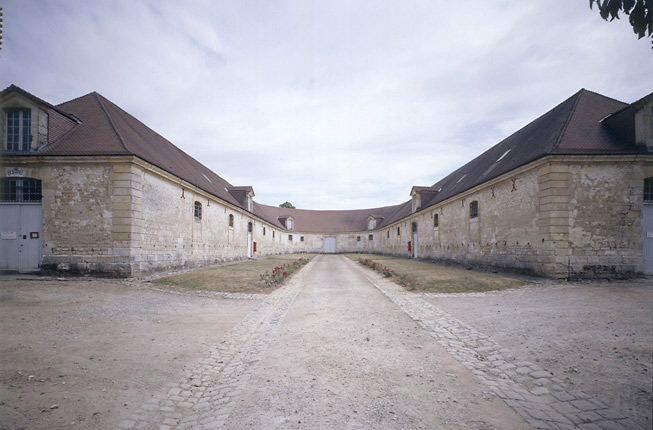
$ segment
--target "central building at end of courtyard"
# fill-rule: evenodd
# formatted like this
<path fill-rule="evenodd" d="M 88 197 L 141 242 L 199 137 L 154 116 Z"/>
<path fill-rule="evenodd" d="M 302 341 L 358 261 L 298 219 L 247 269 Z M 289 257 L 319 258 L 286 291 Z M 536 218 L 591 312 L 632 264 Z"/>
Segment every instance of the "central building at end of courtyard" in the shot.
<path fill-rule="evenodd" d="M 388 254 L 500 270 L 507 270 L 565 279 L 590 278 L 623 278 L 653 274 L 653 93 L 629 104 L 583 89 L 433 185 L 416 184 L 410 191 L 410 200 L 389 207 L 325 211 L 281 208 L 257 203 L 252 185 L 232 185 L 100 94 L 92 93 L 55 106 L 12 84 L 0 93 L 1 122 L 0 219 L 0 271 L 34 271 L 126 277 L 168 269 L 205 266 L 221 262 L 292 252 L 364 252 Z"/>

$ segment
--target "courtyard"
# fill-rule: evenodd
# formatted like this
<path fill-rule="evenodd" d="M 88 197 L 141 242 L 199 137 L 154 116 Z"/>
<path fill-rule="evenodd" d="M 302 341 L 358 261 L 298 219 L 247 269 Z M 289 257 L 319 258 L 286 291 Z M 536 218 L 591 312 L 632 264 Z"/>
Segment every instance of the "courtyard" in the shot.
<path fill-rule="evenodd" d="M 279 288 L 265 292 L 206 293 L 165 288 L 146 279 L 122 280 L 4 276 L 0 282 L 0 428 L 187 429 L 291 429 L 519 429 L 530 428 L 645 429 L 651 427 L 653 368 L 653 286 L 650 279 L 564 283 L 539 279 L 505 290 L 454 294 L 407 290 L 343 255 L 319 255 Z"/>

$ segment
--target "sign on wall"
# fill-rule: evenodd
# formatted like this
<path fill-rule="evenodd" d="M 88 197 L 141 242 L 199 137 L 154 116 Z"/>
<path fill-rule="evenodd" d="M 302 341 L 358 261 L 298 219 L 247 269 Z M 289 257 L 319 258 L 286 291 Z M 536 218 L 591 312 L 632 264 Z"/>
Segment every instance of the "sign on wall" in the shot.
<path fill-rule="evenodd" d="M 16 167 L 7 167 L 6 170 L 6 176 L 9 177 L 25 177 L 27 169 L 26 168 Z"/>

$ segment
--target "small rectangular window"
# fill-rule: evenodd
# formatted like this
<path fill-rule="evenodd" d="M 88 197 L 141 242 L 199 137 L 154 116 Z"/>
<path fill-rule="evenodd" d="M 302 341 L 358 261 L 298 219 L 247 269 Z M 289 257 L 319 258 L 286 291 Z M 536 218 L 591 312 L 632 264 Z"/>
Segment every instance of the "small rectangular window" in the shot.
<path fill-rule="evenodd" d="M 434 228 L 437 228 L 439 225 L 439 216 L 440 215 L 436 214 L 434 216 Z"/>
<path fill-rule="evenodd" d="M 263 236 L 267 235 L 266 234 L 266 227 L 263 227 Z"/>
<path fill-rule="evenodd" d="M 291 241 L 293 240 L 293 236 L 292 235 L 288 235 L 288 240 Z"/>
<path fill-rule="evenodd" d="M 373 236 L 371 233 L 368 237 L 368 239 L 369 241 L 373 241 Z"/>
<path fill-rule="evenodd" d="M 275 231 L 273 231 L 273 240 L 275 237 Z"/>
<path fill-rule="evenodd" d="M 653 203 L 653 177 L 649 177 L 644 180 L 644 192 L 643 199 L 645 203 Z"/>
<path fill-rule="evenodd" d="M 361 238 L 360 236 L 357 236 L 357 242 L 360 242 Z"/>
<path fill-rule="evenodd" d="M 229 227 L 234 227 L 234 216 L 235 215 L 231 214 L 229 216 Z"/>
<path fill-rule="evenodd" d="M 397 227 L 397 236 L 400 236 L 400 227 Z"/>
<path fill-rule="evenodd" d="M 194 204 L 194 217 L 196 221 L 201 221 L 202 217 L 202 206 L 200 202 L 199 201 L 195 201 Z"/>
<path fill-rule="evenodd" d="M 389 240 L 389 236 L 390 234 L 388 229 L 387 233 L 387 237 Z"/>
<path fill-rule="evenodd" d="M 301 242 L 304 242 L 304 236 L 301 236 L 300 239 Z"/>

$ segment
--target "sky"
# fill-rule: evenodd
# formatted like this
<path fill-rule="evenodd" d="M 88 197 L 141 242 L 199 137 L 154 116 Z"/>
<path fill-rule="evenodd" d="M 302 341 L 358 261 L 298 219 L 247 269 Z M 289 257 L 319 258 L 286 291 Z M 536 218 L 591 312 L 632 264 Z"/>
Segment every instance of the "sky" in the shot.
<path fill-rule="evenodd" d="M 304 209 L 355 209 L 394 205 L 408 200 L 411 186 L 432 184 L 584 88 L 629 103 L 653 92 L 653 51 L 650 38 L 637 39 L 626 18 L 606 23 L 586 0 L 426 1 L 276 1 L 0 0 L 4 15 L 2 47 L 0 51 L 0 88 L 14 84 L 55 105 L 96 90 L 233 184 L 253 186 L 259 203 L 278 205 L 286 201 Z"/>

